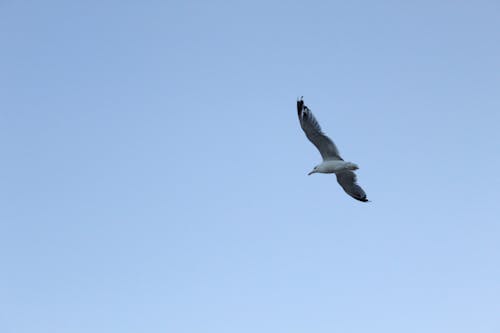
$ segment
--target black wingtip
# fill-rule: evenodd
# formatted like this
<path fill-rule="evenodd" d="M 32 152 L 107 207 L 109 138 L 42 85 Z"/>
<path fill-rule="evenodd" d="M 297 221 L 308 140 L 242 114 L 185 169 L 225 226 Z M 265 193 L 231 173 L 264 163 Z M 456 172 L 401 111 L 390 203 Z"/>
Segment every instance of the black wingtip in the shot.
<path fill-rule="evenodd" d="M 359 201 L 364 202 L 370 202 L 370 200 L 368 200 L 366 194 L 360 195 L 356 195 L 355 193 L 351 193 L 347 192 L 351 197 Z"/>
<path fill-rule="evenodd" d="M 301 96 L 301 98 L 297 100 L 297 109 L 299 118 L 300 118 L 302 110 L 303 110 L 304 103 L 303 100 L 303 96 Z"/>

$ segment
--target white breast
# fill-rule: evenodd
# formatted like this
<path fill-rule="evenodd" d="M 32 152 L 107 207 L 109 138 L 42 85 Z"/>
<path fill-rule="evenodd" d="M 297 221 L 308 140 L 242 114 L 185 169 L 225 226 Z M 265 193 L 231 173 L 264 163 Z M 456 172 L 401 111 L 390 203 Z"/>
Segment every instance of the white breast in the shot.
<path fill-rule="evenodd" d="M 348 167 L 351 163 L 339 160 L 327 160 L 318 166 L 318 171 L 322 173 L 335 173 L 349 169 L 348 168 Z"/>

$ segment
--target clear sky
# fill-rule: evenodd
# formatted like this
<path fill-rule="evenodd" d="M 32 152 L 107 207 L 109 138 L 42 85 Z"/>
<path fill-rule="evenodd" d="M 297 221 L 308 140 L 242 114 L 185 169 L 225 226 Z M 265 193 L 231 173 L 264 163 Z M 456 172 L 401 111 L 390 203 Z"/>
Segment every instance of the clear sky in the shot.
<path fill-rule="evenodd" d="M 0 332 L 4 333 L 173 332 L 178 333 L 314 332 L 371 333 L 500 333 L 500 3 L 496 1 L 93 1 L 4 1 L 0 2 Z M 301 94 L 345 159 L 359 164 L 358 179 L 372 203 L 357 202 L 343 192 L 333 175 L 305 175 L 322 159 L 299 127 L 295 103 Z"/>

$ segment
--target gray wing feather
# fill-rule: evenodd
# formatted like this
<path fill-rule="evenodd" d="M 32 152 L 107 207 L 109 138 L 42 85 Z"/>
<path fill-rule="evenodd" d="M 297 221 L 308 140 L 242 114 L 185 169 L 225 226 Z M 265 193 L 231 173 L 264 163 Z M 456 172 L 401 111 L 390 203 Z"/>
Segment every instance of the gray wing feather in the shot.
<path fill-rule="evenodd" d="M 351 171 L 344 171 L 336 174 L 337 180 L 346 193 L 355 199 L 364 202 L 368 201 L 366 194 L 362 188 L 357 184 L 357 178 L 355 173 Z"/>
<path fill-rule="evenodd" d="M 307 137 L 316 147 L 319 151 L 324 161 L 325 160 L 342 160 L 342 159 L 337 148 L 330 138 L 323 133 L 319 124 L 314 116 L 308 107 L 304 105 L 304 101 L 300 100 L 297 103 L 298 114 L 300 122 L 301 127 L 305 133 Z"/>

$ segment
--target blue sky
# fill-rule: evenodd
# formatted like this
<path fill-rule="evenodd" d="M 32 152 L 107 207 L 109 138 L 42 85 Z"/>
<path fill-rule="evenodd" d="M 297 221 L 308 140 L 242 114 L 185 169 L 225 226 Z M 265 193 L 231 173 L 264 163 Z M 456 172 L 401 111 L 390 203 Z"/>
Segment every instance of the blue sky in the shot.
<path fill-rule="evenodd" d="M 498 1 L 243 1 L 124 1 L 6 1 L 0 1 L 0 171 L 0 331 L 5 333 L 44 332 L 290 332 L 456 332 L 490 333 L 500 331 L 500 194 L 500 130 L 500 26 Z M 299 127 L 294 103 L 301 94 L 346 159 L 361 165 L 357 175 L 371 202 L 364 204 L 346 196 L 332 175 L 305 176 L 321 158 Z"/>

